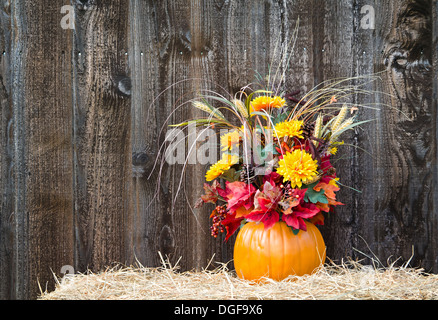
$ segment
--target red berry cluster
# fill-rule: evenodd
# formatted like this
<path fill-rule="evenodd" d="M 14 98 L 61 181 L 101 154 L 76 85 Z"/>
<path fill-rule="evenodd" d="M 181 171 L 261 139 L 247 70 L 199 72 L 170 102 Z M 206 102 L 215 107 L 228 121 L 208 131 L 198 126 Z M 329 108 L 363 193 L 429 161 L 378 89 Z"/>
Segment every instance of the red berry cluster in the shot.
<path fill-rule="evenodd" d="M 224 232 L 225 230 L 224 225 L 223 227 L 222 220 L 226 219 L 227 211 L 225 207 L 226 206 L 217 206 L 211 215 L 213 224 L 212 224 L 211 228 L 210 226 L 211 235 L 216 238 L 218 236 L 219 232 Z"/>
<path fill-rule="evenodd" d="M 293 192 L 293 189 L 291 187 L 290 182 L 287 181 L 285 184 L 281 184 L 280 186 L 283 191 L 286 198 L 292 196 Z"/>

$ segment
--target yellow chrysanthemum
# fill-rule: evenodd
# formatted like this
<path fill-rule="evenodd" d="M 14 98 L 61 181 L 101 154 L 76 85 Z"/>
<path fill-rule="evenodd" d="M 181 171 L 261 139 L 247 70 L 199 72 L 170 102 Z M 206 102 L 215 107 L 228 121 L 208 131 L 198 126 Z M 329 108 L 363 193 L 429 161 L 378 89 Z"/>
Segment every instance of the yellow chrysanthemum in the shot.
<path fill-rule="evenodd" d="M 274 136 L 281 138 L 286 136 L 290 137 L 294 137 L 303 138 L 302 134 L 303 132 L 302 128 L 303 122 L 304 121 L 293 120 L 291 121 L 284 121 L 279 123 L 275 125 L 275 129 Z"/>
<path fill-rule="evenodd" d="M 303 182 L 304 183 L 311 180 L 317 175 L 317 160 L 314 160 L 310 154 L 304 151 L 298 149 L 291 152 L 287 152 L 279 162 L 279 166 L 277 169 L 277 173 L 283 176 L 283 181 L 290 181 L 292 188 L 301 187 Z"/>
<path fill-rule="evenodd" d="M 211 181 L 217 178 L 218 177 L 226 171 L 230 169 L 232 165 L 238 163 L 239 157 L 235 155 L 224 154 L 221 160 L 214 164 L 210 167 L 206 174 L 206 179 L 207 181 Z"/>
<path fill-rule="evenodd" d="M 240 135 L 238 131 L 234 130 L 221 136 L 221 138 L 220 138 L 222 150 L 230 150 L 234 147 L 232 146 L 239 144 L 240 140 Z"/>
<path fill-rule="evenodd" d="M 252 111 L 257 111 L 266 110 L 272 108 L 280 108 L 286 105 L 286 101 L 282 98 L 278 96 L 273 97 L 265 96 L 260 96 L 256 98 L 254 98 L 251 102 L 251 107 Z"/>

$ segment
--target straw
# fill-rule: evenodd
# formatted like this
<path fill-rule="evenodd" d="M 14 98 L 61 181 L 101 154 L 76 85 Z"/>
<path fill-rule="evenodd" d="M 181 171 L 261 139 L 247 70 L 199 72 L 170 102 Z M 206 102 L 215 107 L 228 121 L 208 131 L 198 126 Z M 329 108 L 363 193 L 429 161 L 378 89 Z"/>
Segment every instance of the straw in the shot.
<path fill-rule="evenodd" d="M 92 273 L 71 275 L 57 282 L 56 289 L 52 292 L 42 292 L 39 299 L 46 300 L 167 300 L 177 299 L 182 300 L 190 299 L 201 300 L 232 300 L 263 299 L 286 300 L 292 299 L 309 300 L 425 300 L 438 300 L 438 275 L 425 273 L 423 269 L 390 266 L 383 268 L 367 265 L 363 265 L 358 261 L 349 260 L 338 265 L 332 262 L 326 264 L 313 274 L 300 277 L 291 276 L 281 281 L 275 281 L 268 279 L 262 283 L 257 284 L 237 277 L 234 271 L 229 270 L 226 264 L 220 264 L 215 270 L 203 270 L 199 272 L 186 271 L 181 273 L 176 266 L 172 266 L 167 262 L 161 267 L 154 268 L 142 267 L 128 267 L 119 265 L 99 273 Z"/>

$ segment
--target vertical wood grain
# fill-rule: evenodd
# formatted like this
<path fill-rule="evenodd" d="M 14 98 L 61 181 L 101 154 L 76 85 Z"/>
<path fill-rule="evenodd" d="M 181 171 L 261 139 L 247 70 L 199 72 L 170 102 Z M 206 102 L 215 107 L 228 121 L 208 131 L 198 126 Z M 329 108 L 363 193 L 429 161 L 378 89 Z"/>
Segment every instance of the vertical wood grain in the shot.
<path fill-rule="evenodd" d="M 0 206 L 0 299 L 12 299 L 14 295 L 14 244 L 13 206 L 14 200 L 12 169 L 13 146 L 12 123 L 12 104 L 11 104 L 10 59 L 11 49 L 10 6 L 4 1 L 0 3 L 2 9 L 0 19 L 1 24 L 0 47 L 1 58 L 0 77 L 1 77 L 0 102 Z"/>
<path fill-rule="evenodd" d="M 131 85 L 128 64 L 128 24 L 129 2 L 121 0 L 109 3 L 102 1 L 93 1 L 78 3 L 75 8 L 74 57 L 73 55 L 74 71 L 73 89 L 74 93 L 74 163 L 75 167 L 74 184 L 76 270 L 84 271 L 88 268 L 98 270 L 117 262 L 125 263 L 127 258 L 126 250 L 127 234 L 131 211 L 131 114 L 130 107 Z"/>
<path fill-rule="evenodd" d="M 178 1 L 157 3 L 153 2 L 131 1 L 131 30 L 136 30 L 131 35 L 131 58 L 134 92 L 132 106 L 133 142 L 132 161 L 133 165 L 134 203 L 133 248 L 135 256 L 139 261 L 155 265 L 160 264 L 158 250 L 163 256 L 167 256 L 174 262 L 181 258 L 180 265 L 184 268 L 196 267 L 207 262 L 203 258 L 206 247 L 208 232 L 208 225 L 200 212 L 192 211 L 193 201 L 202 184 L 202 174 L 200 169 L 191 164 L 184 169 L 182 164 L 170 165 L 161 162 L 164 151 L 161 147 L 169 124 L 193 116 L 187 104 L 181 106 L 185 99 L 191 99 L 201 87 L 200 77 L 209 81 L 207 71 L 203 69 L 204 63 L 211 55 L 209 45 L 210 38 L 209 15 L 203 14 L 205 9 L 200 3 L 195 1 L 188 5 Z M 174 203 L 176 193 L 180 194 Z M 185 147 L 187 155 L 189 148 Z M 187 251 L 188 246 L 193 250 Z"/>
<path fill-rule="evenodd" d="M 433 86 L 432 109 L 432 113 L 434 121 L 434 124 L 432 128 L 432 134 L 434 134 L 435 139 L 435 143 L 438 143 L 438 22 L 438 2 L 434 1 L 432 5 L 432 54 Z M 433 175 L 432 188 L 433 206 L 431 210 L 433 217 L 429 227 L 433 230 L 438 230 L 438 218 L 435 210 L 438 208 L 438 149 L 435 145 L 435 154 L 432 163 L 431 163 Z M 431 256 L 433 260 L 430 263 L 432 271 L 438 274 L 438 239 L 433 242 L 431 252 L 435 251 L 435 257 Z"/>
<path fill-rule="evenodd" d="M 14 149 L 13 163 L 15 199 L 14 211 L 9 213 L 14 217 L 15 225 L 14 254 L 15 290 L 15 298 L 34 298 L 39 291 L 38 281 L 43 289 L 54 287 L 52 271 L 58 271 L 64 265 L 73 263 L 72 138 L 72 133 L 71 54 L 72 42 L 70 33 L 59 26 L 59 11 L 62 2 L 39 1 L 22 3 L 15 2 L 11 4 L 12 20 L 12 37 L 11 52 Z"/>
<path fill-rule="evenodd" d="M 436 111 L 433 107 L 433 61 L 436 39 L 433 29 L 433 1 L 416 0 L 414 1 L 393 1 L 386 10 L 394 12 L 389 28 L 384 35 L 385 44 L 383 62 L 386 69 L 384 80 L 384 90 L 392 94 L 392 98 L 385 100 L 396 109 L 385 109 L 381 114 L 382 119 L 386 119 L 384 126 L 386 139 L 378 141 L 382 146 L 382 151 L 379 155 L 380 164 L 385 165 L 387 179 L 382 197 L 379 198 L 379 208 L 376 213 L 377 217 L 384 215 L 386 220 L 391 222 L 383 230 L 378 223 L 375 228 L 387 239 L 386 247 L 381 251 L 387 254 L 392 251 L 407 259 L 414 253 L 412 264 L 436 271 L 436 257 L 438 237 L 436 208 L 433 207 L 436 200 L 436 177 L 434 177 L 436 164 Z"/>
<path fill-rule="evenodd" d="M 159 58 L 156 7 L 151 1 L 131 1 L 129 17 L 130 22 L 129 53 L 132 84 L 132 121 L 132 164 L 133 194 L 132 237 L 131 256 L 139 260 L 141 264 L 157 265 L 157 241 L 157 217 L 160 213 L 159 205 L 153 200 L 155 192 L 154 183 L 146 179 L 153 167 L 155 158 L 159 149 L 159 137 L 160 125 L 156 117 L 156 107 L 150 107 L 154 100 L 159 95 L 158 74 L 159 67 L 158 62 Z"/>

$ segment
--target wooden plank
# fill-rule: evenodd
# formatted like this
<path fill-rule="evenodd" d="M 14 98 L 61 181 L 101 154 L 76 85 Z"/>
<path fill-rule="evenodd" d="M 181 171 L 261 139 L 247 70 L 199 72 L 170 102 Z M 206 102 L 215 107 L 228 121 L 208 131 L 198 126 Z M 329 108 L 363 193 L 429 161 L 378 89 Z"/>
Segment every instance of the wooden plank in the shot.
<path fill-rule="evenodd" d="M 154 99 L 159 96 L 161 89 L 158 82 L 159 74 L 159 54 L 156 10 L 157 5 L 149 1 L 131 1 L 129 17 L 130 25 L 129 63 L 131 71 L 132 85 L 132 162 L 133 195 L 134 201 L 133 209 L 131 257 L 136 257 L 141 264 L 148 265 L 159 265 L 157 252 L 162 249 L 156 240 L 159 236 L 159 216 L 163 213 L 162 208 L 154 199 L 156 174 L 152 180 L 147 179 L 154 165 L 159 148 L 159 139 L 162 122 L 157 117 L 161 104 L 153 105 Z"/>
<path fill-rule="evenodd" d="M 75 270 L 84 271 L 88 268 L 99 270 L 116 262 L 126 262 L 128 237 L 131 208 L 131 141 L 130 137 L 131 125 L 130 97 L 131 93 L 128 60 L 128 25 L 129 1 L 120 0 L 109 3 L 102 1 L 78 2 L 75 7 L 74 56 L 73 55 L 74 69 L 73 89 L 74 95 L 74 167 L 75 247 Z"/>
<path fill-rule="evenodd" d="M 10 96 L 11 91 L 10 74 L 11 35 L 10 32 L 10 6 L 6 5 L 2 1 L 1 6 L 2 9 L 0 19 L 1 24 L 0 47 L 0 75 L 1 79 L 0 98 L 0 103 L 1 107 L 0 112 L 0 280 L 0 299 L 12 299 L 14 296 L 13 270 L 14 260 L 14 236 L 13 213 L 14 196 L 13 191 L 12 162 L 13 153 L 12 116 L 12 106 Z"/>
<path fill-rule="evenodd" d="M 371 169 L 368 154 L 362 155 L 361 150 L 369 150 L 365 137 L 372 126 L 364 125 L 364 130 L 357 128 L 345 134 L 343 138 L 349 146 L 339 148 L 340 157 L 332 159 L 341 182 L 346 187 L 342 188 L 338 195 L 339 200 L 346 205 L 335 209 L 335 214 L 329 216 L 327 226 L 322 231 L 328 245 L 327 254 L 331 259 L 337 262 L 346 257 L 365 259 L 365 256 L 358 254 L 357 249 L 365 252 L 361 238 L 366 231 L 360 223 L 368 200 L 365 196 L 368 185 L 362 183 Z M 373 30 L 360 30 L 360 3 L 335 3 L 331 1 L 326 1 L 326 9 L 329 15 L 325 17 L 326 24 L 324 31 L 324 45 L 322 49 L 325 63 L 324 73 L 325 79 L 344 78 L 365 76 L 373 74 L 372 51 L 369 45 L 372 45 Z M 354 95 L 340 101 L 340 103 L 364 104 L 364 100 L 373 98 L 361 95 Z M 367 109 L 360 108 L 358 115 L 358 121 L 368 119 L 369 113 Z M 366 81 L 366 79 L 348 82 L 344 85 L 360 84 Z M 362 89 L 372 90 L 369 85 Z M 371 51 L 367 57 L 366 51 Z"/>
<path fill-rule="evenodd" d="M 60 27 L 60 9 L 63 3 L 50 1 L 29 2 L 23 3 L 11 3 L 12 21 L 12 39 L 11 50 L 13 125 L 14 139 L 14 179 L 15 199 L 13 216 L 15 221 L 14 240 L 14 270 L 10 271 L 15 278 L 15 299 L 34 298 L 39 291 L 38 281 L 43 289 L 54 287 L 52 271 L 59 272 L 63 265 L 73 264 L 73 212 L 72 189 L 72 125 L 71 103 L 72 99 L 70 87 L 71 79 L 71 34 Z"/>
<path fill-rule="evenodd" d="M 186 203 L 185 193 L 197 192 L 196 182 L 199 188 L 200 174 L 193 174 L 194 166 L 189 164 L 183 177 L 183 164 L 170 165 L 163 163 L 162 169 L 160 159 L 156 168 L 154 165 L 157 158 L 164 154 L 161 148 L 167 129 L 167 125 L 187 118 L 191 115 L 187 106 L 173 112 L 177 105 L 183 102 L 179 97 L 190 97 L 199 84 L 194 78 L 203 75 L 192 75 L 193 70 L 198 70 L 191 61 L 193 56 L 200 57 L 208 51 L 201 47 L 196 47 L 197 35 L 192 29 L 198 27 L 193 25 L 192 14 L 200 9 L 199 4 L 188 6 L 182 2 L 162 3 L 138 1 L 131 1 L 131 58 L 133 85 L 132 117 L 133 129 L 133 171 L 135 201 L 134 210 L 133 238 L 135 256 L 140 262 L 150 265 L 160 265 L 159 252 L 164 256 L 169 256 L 173 262 L 182 257 L 180 264 L 183 268 L 194 267 L 201 251 L 195 229 L 190 226 L 196 225 L 199 213 L 190 211 L 194 203 L 194 196 L 189 195 Z M 186 185 L 193 185 L 192 189 L 186 189 Z M 174 203 L 176 192 L 180 194 Z M 181 178 L 182 188 L 178 192 Z M 205 223 L 202 227 L 208 233 Z"/>
<path fill-rule="evenodd" d="M 286 2 L 286 6 L 283 24 L 284 26 L 284 39 L 282 45 L 287 47 L 289 43 L 290 60 L 286 67 L 285 91 L 291 93 L 299 91 L 296 98 L 300 98 L 317 84 L 322 70 L 317 64 L 320 62 L 320 54 L 321 48 L 319 43 L 321 42 L 319 35 L 322 25 L 320 21 L 320 16 L 306 0 L 297 0 L 290 2 Z M 294 33 L 298 22 L 298 29 L 295 35 Z"/>
<path fill-rule="evenodd" d="M 432 115 L 432 119 L 435 119 L 432 129 L 432 134 L 435 134 L 436 143 L 438 140 L 438 22 L 438 2 L 433 0 L 432 11 L 432 64 L 434 72 L 433 77 Z M 432 218 L 429 224 L 432 230 L 438 230 L 438 219 L 436 211 L 438 207 L 438 149 L 435 143 L 435 154 L 431 165 L 433 174 L 432 191 L 433 202 L 432 213 Z M 431 268 L 434 273 L 438 273 L 438 254 L 436 254 Z M 432 243 L 432 249 L 428 252 L 438 252 L 438 241 L 436 238 Z"/>
<path fill-rule="evenodd" d="M 375 226 L 376 242 L 383 241 L 382 249 L 387 255 L 391 252 L 397 257 L 401 255 L 405 261 L 414 253 L 412 265 L 416 266 L 420 265 L 429 270 L 437 270 L 436 256 L 438 240 L 437 223 L 437 215 L 434 205 L 436 198 L 436 120 L 436 111 L 433 105 L 434 55 L 437 36 L 432 32 L 434 5 L 432 1 L 394 1 L 378 9 L 387 13 L 381 18 L 387 20 L 389 28 L 384 30 L 384 50 L 382 62 L 385 66 L 384 89 L 394 96 L 390 99 L 383 100 L 392 105 L 395 109 L 384 109 L 381 114 L 384 133 L 377 142 L 381 146 L 378 167 L 384 168 L 386 179 L 382 184 L 376 212 L 377 222 Z"/>

